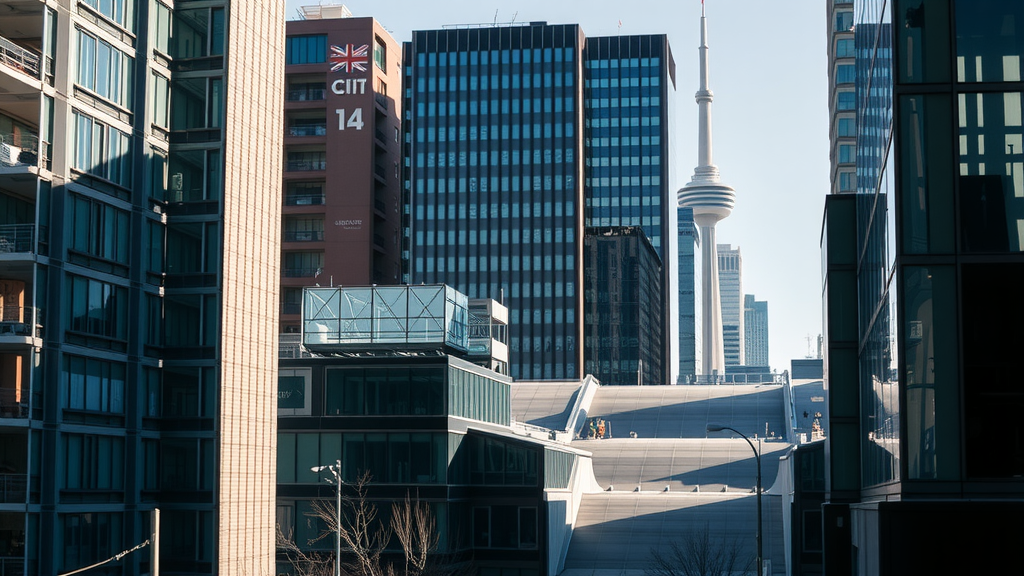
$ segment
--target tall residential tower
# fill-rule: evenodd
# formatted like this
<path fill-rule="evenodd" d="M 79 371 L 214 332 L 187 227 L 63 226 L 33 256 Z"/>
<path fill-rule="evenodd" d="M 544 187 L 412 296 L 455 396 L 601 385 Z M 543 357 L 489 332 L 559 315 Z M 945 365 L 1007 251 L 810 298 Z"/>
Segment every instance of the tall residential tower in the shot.
<path fill-rule="evenodd" d="M 709 87 L 709 72 L 706 15 L 702 4 L 700 59 L 700 85 L 695 97 L 699 107 L 698 152 L 698 163 L 691 181 L 678 192 L 679 206 L 691 209 L 700 234 L 703 285 L 701 293 L 702 311 L 702 367 L 704 375 L 725 374 L 725 365 L 721 303 L 719 287 L 718 261 L 715 228 L 717 222 L 730 215 L 735 203 L 735 193 L 732 188 L 720 182 L 718 167 L 712 164 L 712 148 L 711 107 L 713 95 Z"/>

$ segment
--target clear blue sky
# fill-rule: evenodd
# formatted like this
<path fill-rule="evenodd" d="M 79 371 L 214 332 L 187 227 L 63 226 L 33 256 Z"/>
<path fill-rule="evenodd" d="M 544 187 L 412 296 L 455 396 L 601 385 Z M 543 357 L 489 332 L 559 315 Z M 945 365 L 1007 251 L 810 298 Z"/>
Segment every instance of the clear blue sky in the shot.
<path fill-rule="evenodd" d="M 821 331 L 821 277 L 819 244 L 824 198 L 829 186 L 826 32 L 826 4 L 821 1 L 770 2 L 763 0 L 705 0 L 708 20 L 713 107 L 714 159 L 724 182 L 735 188 L 738 200 L 733 214 L 717 226 L 718 242 L 740 246 L 743 259 L 743 290 L 769 302 L 770 361 L 773 369 L 788 369 L 790 359 L 804 357 L 809 352 L 807 337 L 816 338 Z M 410 40 L 412 30 L 438 29 L 447 24 L 546 21 L 552 24 L 579 23 L 587 36 L 642 34 L 667 34 L 676 61 L 675 126 L 672 185 L 676 190 L 689 180 L 695 166 L 697 109 L 693 96 L 697 88 L 700 0 L 579 1 L 575 0 L 464 1 L 352 0 L 345 3 L 355 16 L 374 16 L 400 42 Z M 312 0 L 286 0 L 286 18 L 295 20 L 297 6 L 320 3 Z"/>

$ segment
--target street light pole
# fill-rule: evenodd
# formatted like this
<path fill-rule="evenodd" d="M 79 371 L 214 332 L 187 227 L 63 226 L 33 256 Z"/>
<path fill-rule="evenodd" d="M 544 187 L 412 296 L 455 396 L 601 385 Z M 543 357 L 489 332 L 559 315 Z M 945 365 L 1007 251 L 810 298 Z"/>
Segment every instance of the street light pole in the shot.
<path fill-rule="evenodd" d="M 757 570 L 758 576 L 762 576 L 764 568 L 763 563 L 762 532 L 762 502 L 761 497 L 762 487 L 761 464 L 760 452 L 746 435 L 731 427 L 714 424 L 708 424 L 706 428 L 707 432 L 716 432 L 724 430 L 729 430 L 739 435 L 748 443 L 755 455 L 756 467 L 756 494 L 757 516 L 756 539 L 756 554 Z"/>
<path fill-rule="evenodd" d="M 335 576 L 341 576 L 340 558 L 341 554 L 341 513 L 342 491 L 341 462 L 339 458 L 334 465 L 327 465 L 312 467 L 311 471 L 318 473 L 326 470 L 331 472 L 334 477 L 336 488 L 336 547 L 335 570 Z M 326 481 L 331 482 L 328 478 Z"/>

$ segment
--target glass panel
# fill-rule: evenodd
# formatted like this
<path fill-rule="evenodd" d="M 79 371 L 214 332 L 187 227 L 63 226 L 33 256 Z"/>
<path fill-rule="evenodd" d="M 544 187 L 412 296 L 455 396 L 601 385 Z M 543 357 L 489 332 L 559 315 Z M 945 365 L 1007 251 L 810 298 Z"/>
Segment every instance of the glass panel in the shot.
<path fill-rule="evenodd" d="M 897 81 L 909 83 L 934 82 L 945 82 L 950 80 L 949 64 L 950 60 L 948 0 L 930 0 L 925 8 L 925 0 L 897 0 L 895 7 L 895 14 L 900 25 L 895 25 L 897 42 L 896 50 L 897 68 Z"/>
<path fill-rule="evenodd" d="M 905 354 L 903 367 L 907 406 L 903 413 L 906 423 L 906 465 L 909 479 L 957 479 L 959 475 L 959 404 L 956 329 L 955 279 L 952 267 L 908 267 L 904 269 L 903 295 L 906 323 L 903 336 Z"/>
<path fill-rule="evenodd" d="M 1021 251 L 1024 247 L 1024 164 L 1018 160 L 1024 153 L 1024 130 L 1022 126 L 1022 100 L 1020 92 L 997 93 L 983 94 L 959 94 L 959 195 L 962 249 L 969 252 L 996 252 Z"/>
<path fill-rule="evenodd" d="M 950 114 L 951 99 L 944 95 L 903 96 L 900 101 L 900 122 L 898 139 L 900 143 L 902 171 L 900 196 L 902 205 L 901 221 L 903 250 L 908 253 L 948 253 L 953 251 L 953 215 L 952 180 L 949 168 L 952 160 Z"/>
<path fill-rule="evenodd" d="M 1021 80 L 1021 56 L 1024 52 L 1024 3 L 1002 0 L 957 0 L 955 12 L 957 78 L 958 82 L 1017 82 Z"/>

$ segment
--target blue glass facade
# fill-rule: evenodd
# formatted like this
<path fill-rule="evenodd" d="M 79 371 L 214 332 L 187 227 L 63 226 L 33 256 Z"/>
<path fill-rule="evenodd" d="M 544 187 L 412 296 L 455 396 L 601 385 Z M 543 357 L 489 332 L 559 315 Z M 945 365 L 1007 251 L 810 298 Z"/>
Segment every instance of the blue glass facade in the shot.
<path fill-rule="evenodd" d="M 660 252 L 668 186 L 665 140 L 666 72 L 671 66 L 665 37 L 584 38 L 579 26 L 535 23 L 525 26 L 416 32 L 405 47 L 406 239 L 406 280 L 413 284 L 446 282 L 473 298 L 502 298 L 510 311 L 510 373 L 517 379 L 579 378 L 582 372 L 582 240 L 584 222 L 642 226 Z M 596 199 L 587 205 L 583 197 L 592 193 Z"/>
<path fill-rule="evenodd" d="M 701 319 L 701 292 L 699 288 L 702 284 L 700 240 L 699 231 L 693 220 L 693 208 L 679 208 L 677 214 L 678 242 L 678 266 L 679 362 L 679 383 L 683 384 L 695 381 L 696 374 L 702 374 Z"/>

